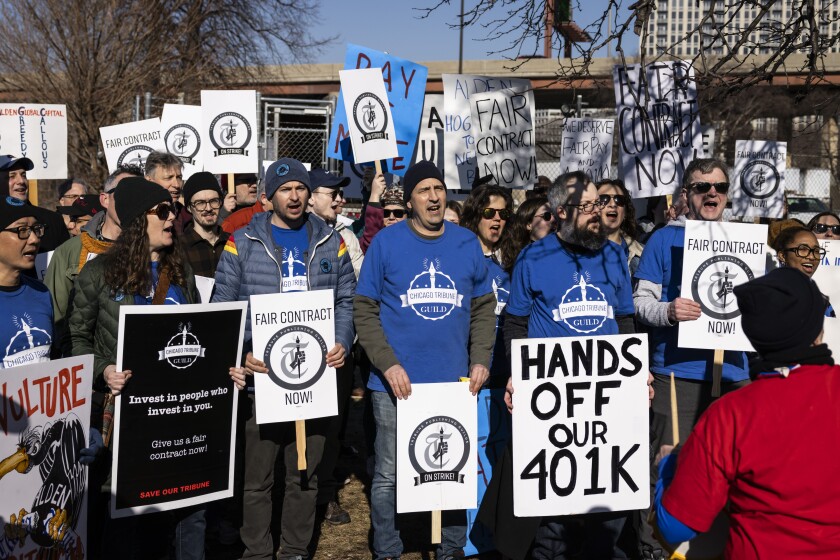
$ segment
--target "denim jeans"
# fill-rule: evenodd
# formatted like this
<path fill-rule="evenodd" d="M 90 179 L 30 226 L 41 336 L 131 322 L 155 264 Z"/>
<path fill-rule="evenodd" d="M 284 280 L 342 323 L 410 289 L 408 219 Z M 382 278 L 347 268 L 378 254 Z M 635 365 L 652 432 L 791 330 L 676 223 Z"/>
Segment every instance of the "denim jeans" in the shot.
<path fill-rule="evenodd" d="M 373 548 L 376 560 L 400 557 L 403 547 L 396 518 L 396 439 L 397 417 L 396 399 L 386 392 L 372 391 L 371 399 L 376 427 L 375 452 L 375 469 L 371 489 L 371 519 L 373 530 Z M 462 549 L 466 543 L 466 518 L 464 510 L 463 511 L 443 512 L 442 519 L 441 543 L 436 550 L 437 558 L 442 558 L 449 554 Z"/>
<path fill-rule="evenodd" d="M 176 521 L 173 545 L 176 560 L 204 560 L 205 556 L 204 550 L 206 525 L 205 512 L 205 506 L 201 505 L 177 510 L 172 513 Z"/>

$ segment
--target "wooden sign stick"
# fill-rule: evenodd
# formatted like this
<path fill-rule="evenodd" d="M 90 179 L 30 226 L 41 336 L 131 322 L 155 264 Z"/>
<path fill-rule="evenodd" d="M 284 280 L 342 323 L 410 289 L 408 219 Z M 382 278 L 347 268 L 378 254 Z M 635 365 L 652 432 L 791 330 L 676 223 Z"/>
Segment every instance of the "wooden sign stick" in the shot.
<path fill-rule="evenodd" d="M 227 175 L 228 189 L 228 194 L 235 194 L 234 174 L 232 173 L 228 173 Z"/>
<path fill-rule="evenodd" d="M 296 438 L 296 445 L 298 460 L 298 471 L 307 471 L 306 448 L 306 437 L 305 420 L 295 420 Z"/>
<path fill-rule="evenodd" d="M 381 174 L 382 172 L 381 160 L 375 160 L 375 168 L 376 174 Z"/>
<path fill-rule="evenodd" d="M 721 397 L 721 388 L 722 370 L 724 358 L 724 350 L 720 349 L 716 349 L 714 353 L 713 376 L 712 397 Z"/>
<path fill-rule="evenodd" d="M 671 411 L 672 433 L 672 445 L 677 446 L 679 442 L 679 431 L 678 408 L 677 398 L 674 373 L 670 372 L 670 405 Z"/>
<path fill-rule="evenodd" d="M 442 539 L 441 536 L 441 531 L 442 523 L 441 516 L 442 512 L 440 510 L 436 510 L 431 512 L 432 517 L 431 528 L 431 544 L 440 544 Z"/>
<path fill-rule="evenodd" d="M 29 199 L 32 205 L 38 206 L 38 180 L 34 179 L 28 179 L 29 191 Z"/>

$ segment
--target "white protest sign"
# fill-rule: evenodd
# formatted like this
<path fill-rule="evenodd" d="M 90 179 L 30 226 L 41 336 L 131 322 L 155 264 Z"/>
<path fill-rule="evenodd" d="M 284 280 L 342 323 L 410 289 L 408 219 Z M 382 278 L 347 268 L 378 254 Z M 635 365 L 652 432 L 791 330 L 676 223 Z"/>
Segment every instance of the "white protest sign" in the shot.
<path fill-rule="evenodd" d="M 38 278 L 41 282 L 44 282 L 45 276 L 50 262 L 53 256 L 54 252 L 53 250 L 48 252 L 42 253 L 37 254 L 35 260 L 35 271 Z"/>
<path fill-rule="evenodd" d="M 344 106 L 346 111 L 354 161 L 358 164 L 397 157 L 398 153 L 393 119 L 391 113 L 381 68 L 362 69 L 339 71 Z"/>
<path fill-rule="evenodd" d="M 734 216 L 753 217 L 782 218 L 785 212 L 785 176 L 787 143 L 783 142 L 737 140 L 735 151 L 735 166 L 733 176 L 732 208 Z"/>
<path fill-rule="evenodd" d="M 469 384 L 463 382 L 413 384 L 411 397 L 397 402 L 397 513 L 422 511 L 475 509 L 477 500 L 477 399 L 469 391 Z"/>
<path fill-rule="evenodd" d="M 146 157 L 153 151 L 162 151 L 166 149 L 160 129 L 160 118 L 154 118 L 99 128 L 109 171 L 113 173 L 119 165 L 136 165 L 145 170 Z"/>
<path fill-rule="evenodd" d="M 698 320 L 679 322 L 678 345 L 683 348 L 716 349 L 739 351 L 753 351 L 752 346 L 741 328 L 741 315 L 733 291 L 734 287 L 766 274 L 767 225 L 687 220 L 686 225 L 682 275 L 681 296 L 700 303 L 702 314 Z"/>
<path fill-rule="evenodd" d="M 200 131 L 202 127 L 202 111 L 200 106 L 173 104 L 164 104 L 161 120 L 161 131 L 166 149 L 166 151 L 178 157 L 183 163 L 183 179 L 187 180 L 192 174 L 203 170 L 202 140 Z"/>
<path fill-rule="evenodd" d="M 574 337 L 514 340 L 512 350 L 512 381 L 514 390 L 513 433 L 514 514 L 519 517 L 570 515 L 601 511 L 643 510 L 649 506 L 649 472 L 648 343 L 646 334 L 593 337 Z"/>
<path fill-rule="evenodd" d="M 335 369 L 326 365 L 326 355 L 335 346 L 334 305 L 333 289 L 317 291 L 255 295 L 250 298 L 251 324 L 254 356 L 266 363 L 269 373 L 254 375 L 257 424 L 310 419 L 337 415 L 337 389 Z"/>
<path fill-rule="evenodd" d="M 442 117 L 443 113 L 444 98 L 443 94 L 425 94 L 423 110 L 413 163 L 420 161 L 430 161 L 435 164 L 442 173 L 444 169 L 444 125 Z"/>
<path fill-rule="evenodd" d="M 495 78 L 462 74 L 443 74 L 442 79 L 444 90 L 444 158 L 445 182 L 448 189 L 471 189 L 476 169 L 476 147 L 470 107 L 470 97 L 476 94 L 501 90 L 510 90 L 525 91 L 531 88 L 530 80 Z"/>
<path fill-rule="evenodd" d="M 51 104 L 0 104 L 0 153 L 30 158 L 35 167 L 27 173 L 28 179 L 40 180 L 45 179 L 64 179 L 68 177 L 67 162 L 67 113 L 65 105 Z"/>
<path fill-rule="evenodd" d="M 201 303 L 210 303 L 215 282 L 216 279 L 198 275 L 195 275 L 196 287 L 200 296 Z"/>
<path fill-rule="evenodd" d="M 610 178 L 612 149 L 614 132 L 614 119 L 576 118 L 567 118 L 564 122 L 561 138 L 561 173 L 580 171 L 588 174 L 595 182 Z"/>
<path fill-rule="evenodd" d="M 214 173 L 258 173 L 259 168 L 258 149 L 258 127 L 256 90 L 201 90 L 202 129 L 202 157 L 204 164 L 204 170 Z"/>
<path fill-rule="evenodd" d="M 474 136 L 477 162 L 480 176 L 492 175 L 496 183 L 500 186 L 511 188 L 522 188 L 537 182 L 537 173 L 534 124 L 535 116 L 533 91 L 529 89 L 524 91 L 506 90 L 475 93 L 469 99 L 471 114 L 472 132 Z"/>
<path fill-rule="evenodd" d="M 694 70 L 689 61 L 663 61 L 647 65 L 643 84 L 639 65 L 624 66 L 616 65 L 613 71 L 618 126 L 619 160 L 620 175 L 633 198 L 643 198 L 676 193 L 680 187 L 684 168 L 701 152 L 702 140 Z"/>
<path fill-rule="evenodd" d="M 821 261 L 819 266 L 812 277 L 824 295 L 828 297 L 835 310 L 840 309 L 840 240 L 819 240 L 820 246 L 826 250 L 826 255 Z"/>

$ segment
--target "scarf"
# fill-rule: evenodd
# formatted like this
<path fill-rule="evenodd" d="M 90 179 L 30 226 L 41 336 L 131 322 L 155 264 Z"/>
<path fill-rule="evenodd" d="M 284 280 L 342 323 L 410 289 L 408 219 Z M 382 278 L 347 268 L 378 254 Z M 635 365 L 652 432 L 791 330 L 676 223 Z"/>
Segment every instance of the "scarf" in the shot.
<path fill-rule="evenodd" d="M 81 270 L 87 262 L 89 254 L 92 253 L 99 255 L 103 254 L 111 246 L 112 242 L 108 241 L 102 241 L 95 238 L 86 232 L 82 232 L 80 237 L 82 245 L 78 263 L 77 273 L 81 271 Z"/>
<path fill-rule="evenodd" d="M 834 361 L 827 345 L 823 343 L 817 346 L 794 349 L 787 349 L 758 356 L 750 361 L 750 378 L 754 380 L 761 374 L 776 371 L 785 376 L 792 367 L 798 365 L 834 365 Z"/>

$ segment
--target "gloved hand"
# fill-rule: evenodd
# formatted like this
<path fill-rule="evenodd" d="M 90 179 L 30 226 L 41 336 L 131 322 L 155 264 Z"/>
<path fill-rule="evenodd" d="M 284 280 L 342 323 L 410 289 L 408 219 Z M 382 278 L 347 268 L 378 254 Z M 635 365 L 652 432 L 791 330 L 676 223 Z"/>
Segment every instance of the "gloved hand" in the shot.
<path fill-rule="evenodd" d="M 91 427 L 89 437 L 89 446 L 80 450 L 80 457 L 79 462 L 84 465 L 89 465 L 93 463 L 96 457 L 104 447 L 104 443 L 100 432 L 95 428 Z"/>

